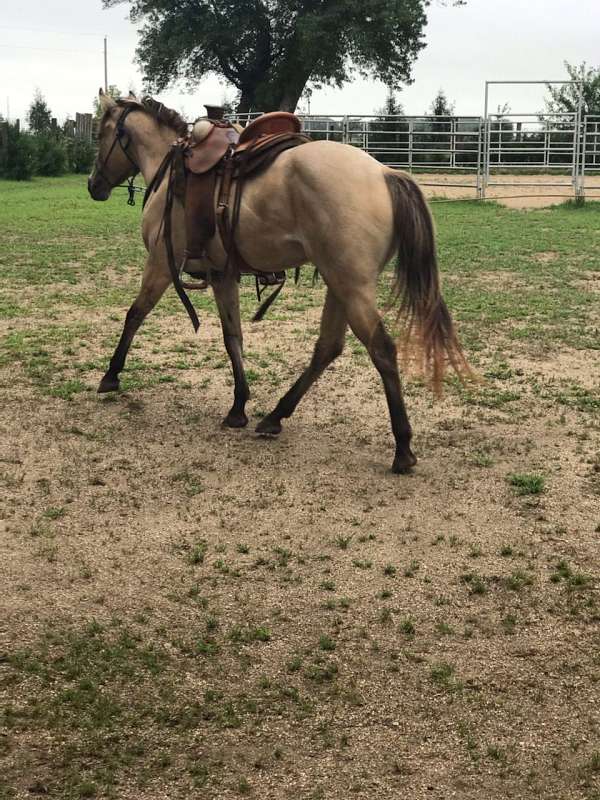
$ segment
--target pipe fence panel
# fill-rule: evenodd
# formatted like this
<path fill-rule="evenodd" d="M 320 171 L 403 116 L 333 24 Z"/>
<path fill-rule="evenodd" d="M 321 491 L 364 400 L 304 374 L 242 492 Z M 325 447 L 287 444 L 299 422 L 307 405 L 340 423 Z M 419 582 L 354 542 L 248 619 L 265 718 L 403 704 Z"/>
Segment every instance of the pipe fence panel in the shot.
<path fill-rule="evenodd" d="M 584 121 L 584 129 L 582 150 L 582 154 L 583 165 L 585 173 L 594 173 L 600 172 L 600 115 L 587 115 Z"/>
<path fill-rule="evenodd" d="M 425 185 L 442 187 L 455 186 L 472 188 L 475 196 L 484 200 L 487 187 L 558 187 L 571 190 L 576 198 L 594 186 L 586 185 L 585 176 L 600 175 L 600 115 L 583 117 L 579 111 L 565 114 L 518 113 L 489 114 L 485 117 L 465 116 L 335 115 L 300 115 L 304 129 L 313 139 L 332 141 L 359 147 L 387 166 L 428 174 Z M 229 118 L 244 125 L 258 116 L 259 112 L 242 115 L 233 115 Z M 527 175 L 535 176 L 535 180 L 527 181 Z M 442 173 L 443 179 L 435 177 Z"/>

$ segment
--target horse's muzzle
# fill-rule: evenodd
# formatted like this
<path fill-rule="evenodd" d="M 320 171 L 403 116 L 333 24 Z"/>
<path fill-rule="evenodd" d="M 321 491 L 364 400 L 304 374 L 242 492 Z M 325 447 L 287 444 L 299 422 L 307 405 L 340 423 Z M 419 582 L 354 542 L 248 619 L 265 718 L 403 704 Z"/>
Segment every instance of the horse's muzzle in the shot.
<path fill-rule="evenodd" d="M 91 174 L 88 179 L 88 191 L 91 197 L 96 201 L 107 201 L 111 193 L 111 188 L 104 179 L 97 175 Z"/>

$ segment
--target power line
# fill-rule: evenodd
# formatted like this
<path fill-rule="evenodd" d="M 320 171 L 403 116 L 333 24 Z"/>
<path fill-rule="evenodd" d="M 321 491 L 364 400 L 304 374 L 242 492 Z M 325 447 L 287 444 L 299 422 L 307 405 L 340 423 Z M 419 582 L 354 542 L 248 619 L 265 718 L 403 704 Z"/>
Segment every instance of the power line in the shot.
<path fill-rule="evenodd" d="M 0 43 L 0 47 L 12 49 L 31 50 L 36 50 L 56 52 L 73 53 L 83 53 L 90 54 L 90 52 L 96 52 L 93 50 L 72 49 L 54 48 L 42 47 L 18 45 L 4 44 Z M 98 53 L 102 52 L 99 48 Z"/>
<path fill-rule="evenodd" d="M 0 25 L 0 30 L 17 31 L 24 31 L 38 33 L 57 35 L 76 36 L 91 36 L 101 38 L 105 34 L 94 32 L 96 33 L 76 31 L 65 31 L 49 30 L 17 26 L 6 26 Z"/>

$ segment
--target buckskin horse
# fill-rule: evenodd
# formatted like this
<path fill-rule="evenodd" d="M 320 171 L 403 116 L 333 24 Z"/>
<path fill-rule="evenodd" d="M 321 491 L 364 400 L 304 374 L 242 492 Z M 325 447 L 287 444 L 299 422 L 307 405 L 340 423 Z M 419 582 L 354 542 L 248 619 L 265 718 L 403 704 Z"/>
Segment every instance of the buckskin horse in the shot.
<path fill-rule="evenodd" d="M 309 366 L 256 429 L 258 434 L 275 436 L 281 432 L 281 420 L 290 417 L 307 390 L 342 351 L 348 325 L 365 347 L 384 384 L 395 444 L 392 472 L 408 473 L 417 461 L 411 449 L 412 433 L 403 398 L 394 341 L 387 331 L 376 305 L 376 282 L 387 264 L 396 256 L 391 302 L 404 321 L 434 389 L 439 391 L 448 363 L 462 378 L 470 373 L 440 288 L 433 223 L 421 190 L 408 174 L 384 166 L 358 148 L 329 141 L 311 141 L 284 151 L 267 168 L 246 179 L 233 241 L 238 254 L 258 273 L 267 274 L 312 263 L 327 286 L 318 339 Z M 119 376 L 135 333 L 171 283 L 178 284 L 172 270 L 173 259 L 181 264 L 186 248 L 185 209 L 179 197 L 171 197 L 172 211 L 168 232 L 165 223 L 171 181 L 158 175 L 176 139 L 188 136 L 188 125 L 178 114 L 152 99 L 129 97 L 116 100 L 100 92 L 101 116 L 98 156 L 87 186 L 94 200 L 107 200 L 115 186 L 140 171 L 147 185 L 152 187 L 142 216 L 142 233 L 148 254 L 139 293 L 127 313 L 121 338 L 98 389 L 99 393 L 119 390 Z M 236 429 L 249 423 L 244 409 L 250 394 L 243 365 L 243 343 L 239 304 L 239 272 L 231 267 L 226 244 L 217 229 L 208 242 L 205 254 L 207 271 L 220 316 L 225 347 L 231 361 L 235 385 L 233 406 L 223 421 L 225 425 Z"/>

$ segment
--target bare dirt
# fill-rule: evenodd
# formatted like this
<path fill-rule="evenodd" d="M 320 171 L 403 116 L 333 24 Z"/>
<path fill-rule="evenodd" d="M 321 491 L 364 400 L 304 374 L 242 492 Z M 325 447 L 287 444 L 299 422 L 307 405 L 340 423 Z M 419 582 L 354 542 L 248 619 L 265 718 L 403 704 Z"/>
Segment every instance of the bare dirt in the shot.
<path fill-rule="evenodd" d="M 228 369 L 183 368 L 178 381 L 104 398 L 85 393 L 68 402 L 50 398 L 33 399 L 20 388 L 4 388 L 0 466 L 6 493 L 2 502 L 0 640 L 6 654 L 36 645 L 46 630 L 81 629 L 91 618 L 108 627 L 115 619 L 173 654 L 177 687 L 187 705 L 213 692 L 232 701 L 237 723 L 202 720 L 182 739 L 169 729 L 159 735 L 147 721 L 120 734 L 141 744 L 146 764 L 154 751 L 169 751 L 175 771 L 154 771 L 140 787 L 141 766 L 123 767 L 112 796 L 142 800 L 179 797 L 228 798 L 248 793 L 260 798 L 540 798 L 598 798 L 599 680 L 597 582 L 600 527 L 598 432 L 573 411 L 554 408 L 531 396 L 497 409 L 449 398 L 437 404 L 417 384 L 408 387 L 407 396 L 420 463 L 412 476 L 390 475 L 392 448 L 385 402 L 376 374 L 363 353 L 349 349 L 311 392 L 276 442 L 219 427 L 232 393 Z M 250 415 L 269 409 L 306 362 L 319 312 L 313 308 L 292 321 L 249 326 L 246 346 L 258 373 Z M 6 755 L 18 798 L 28 797 L 38 784 L 63 797 L 50 752 L 60 746 L 50 731 L 50 750 L 17 728 L 6 733 Z M 198 342 L 170 317 L 159 321 L 153 340 L 203 355 L 220 346 L 217 319 L 205 317 Z M 593 386 L 600 382 L 599 362 L 590 355 L 527 364 L 557 379 L 583 370 Z M 182 658 L 180 641 L 203 637 L 209 616 L 216 621 L 217 654 Z M 513 473 L 544 473 L 547 484 L 540 495 L 518 496 L 506 479 Z M 268 627 L 268 641 L 235 643 L 235 628 Z M 193 563 L 188 556 L 198 542 L 207 543 L 202 563 Z M 13 690 L 11 704 L 27 703 L 23 687 Z M 199 763 L 209 777 L 198 784 L 191 765 Z M 242 714 L 240 696 L 252 710 Z M 165 352 L 152 357 L 172 362 Z"/>
<path fill-rule="evenodd" d="M 503 205 L 513 208 L 538 208 L 560 204 L 574 197 L 573 187 L 569 176 L 545 175 L 493 175 L 486 191 L 487 200 L 496 200 Z M 428 198 L 445 199 L 477 199 L 476 177 L 472 175 L 444 174 L 415 174 L 414 177 L 421 186 Z M 592 200 L 600 198 L 600 176 L 588 176 L 585 180 L 585 190 L 587 198 Z"/>
<path fill-rule="evenodd" d="M 344 354 L 307 395 L 277 440 L 260 439 L 252 430 L 305 367 L 318 332 L 323 286 L 289 286 L 261 325 L 245 324 L 246 363 L 252 391 L 249 428 L 236 432 L 220 427 L 232 399 L 232 382 L 215 309 L 205 302 L 197 337 L 170 293 L 143 327 L 132 350 L 121 393 L 100 397 L 94 392 L 121 330 L 127 292 L 139 279 L 140 263 L 131 246 L 135 225 L 120 215 L 103 243 L 104 217 L 89 225 L 90 236 L 107 248 L 95 272 L 50 274 L 33 286 L 4 280 L 0 348 L 0 800 L 107 798 L 122 800 L 289 800 L 600 800 L 600 375 L 595 208 L 524 214 L 498 209 L 473 225 L 472 208 L 459 204 L 460 215 L 446 220 L 443 237 L 446 294 L 463 314 L 462 336 L 481 382 L 462 388 L 452 381 L 440 402 L 416 379 L 407 380 L 405 393 L 419 463 L 411 476 L 391 475 L 392 439 L 381 383 L 363 348 L 350 336 Z M 22 222 L 22 264 L 39 243 Z M 255 303 L 244 288 L 244 317 L 248 320 Z M 43 250 L 34 263 L 42 271 L 51 252 Z M 54 255 L 55 273 L 72 256 Z M 0 253 L 8 273 L 13 254 Z M 90 240 L 73 239 L 83 254 Z"/>

